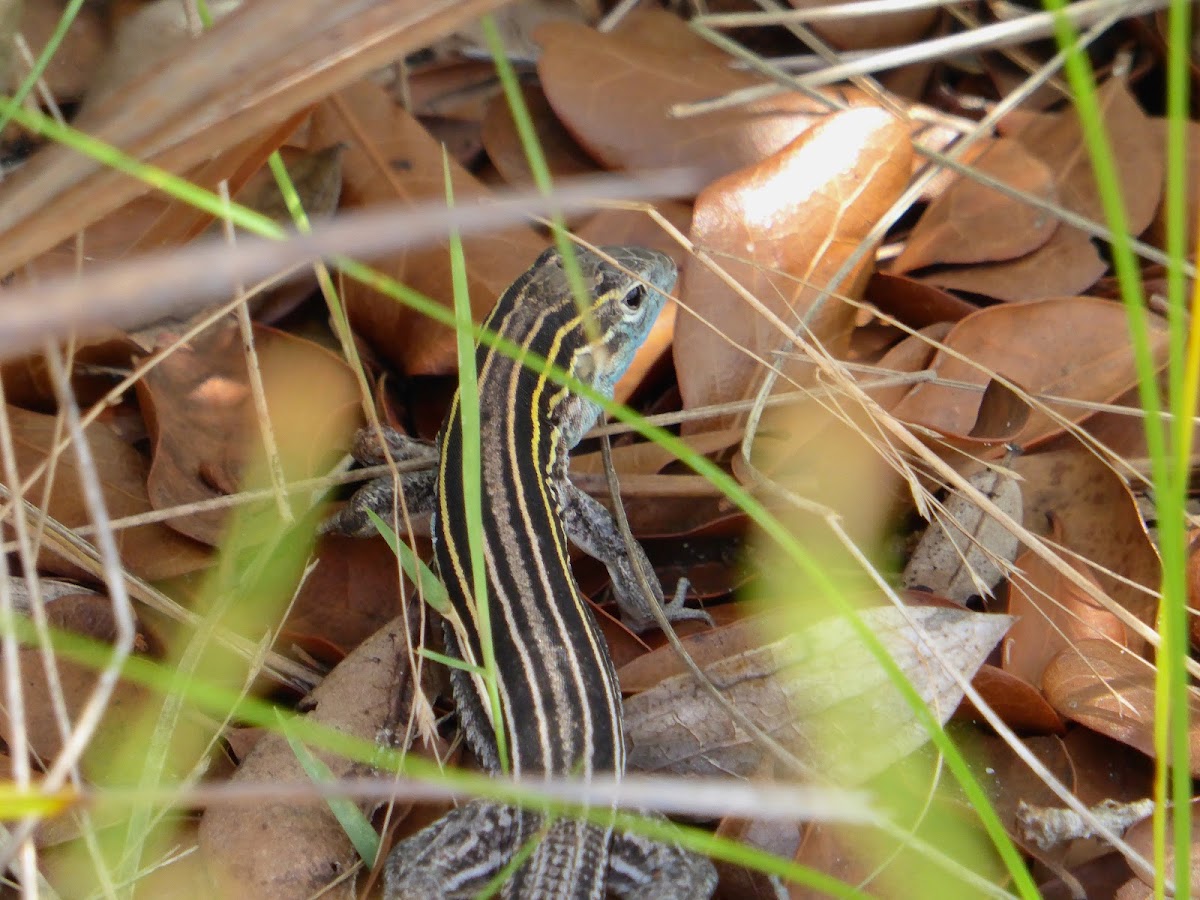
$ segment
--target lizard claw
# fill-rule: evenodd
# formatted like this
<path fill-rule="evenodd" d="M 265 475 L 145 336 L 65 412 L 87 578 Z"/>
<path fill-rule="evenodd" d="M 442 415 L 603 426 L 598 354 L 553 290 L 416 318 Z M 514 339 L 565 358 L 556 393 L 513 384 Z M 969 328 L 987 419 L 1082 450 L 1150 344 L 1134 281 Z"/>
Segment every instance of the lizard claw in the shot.
<path fill-rule="evenodd" d="M 685 605 L 690 584 L 687 578 L 680 578 L 677 584 L 674 596 L 671 601 L 663 604 L 663 610 L 668 620 L 673 623 L 678 621 L 699 620 L 710 626 L 715 625 L 711 615 L 702 609 L 690 608 Z"/>

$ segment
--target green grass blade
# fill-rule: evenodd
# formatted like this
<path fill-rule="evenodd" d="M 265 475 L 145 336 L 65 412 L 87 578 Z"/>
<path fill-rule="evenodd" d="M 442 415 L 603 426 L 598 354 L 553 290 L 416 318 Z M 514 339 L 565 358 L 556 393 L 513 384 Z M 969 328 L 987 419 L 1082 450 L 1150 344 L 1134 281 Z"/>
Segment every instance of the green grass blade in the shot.
<path fill-rule="evenodd" d="M 418 588 L 419 595 L 442 616 L 454 615 L 444 585 L 427 565 L 415 555 L 407 543 L 400 539 L 395 530 L 371 509 L 365 512 L 398 560 L 405 574 Z"/>
<path fill-rule="evenodd" d="M 380 845 L 379 835 L 357 804 L 343 797 L 326 796 L 326 801 L 330 810 L 351 842 L 359 856 L 369 868 L 374 866 L 379 853 Z M 286 723 L 280 719 L 279 729 L 285 737 L 298 762 L 310 779 L 317 784 L 332 784 L 336 780 L 327 765 L 321 760 L 314 756 Z"/>
<path fill-rule="evenodd" d="M 553 196 L 553 181 L 515 71 L 507 57 L 503 42 L 492 15 L 481 17 L 480 26 L 513 118 L 535 186 L 546 197 Z M 590 341 L 598 339 L 598 327 L 590 311 L 587 291 L 579 264 L 562 215 L 556 212 L 550 219 L 551 234 L 556 247 L 563 259 L 565 275 L 583 319 L 586 332 Z"/>
<path fill-rule="evenodd" d="M 27 75 L 22 79 L 13 96 L 13 103 L 19 107 L 24 102 L 45 72 L 86 0 L 71 0 L 66 6 L 45 46 Z M 0 134 L 15 117 L 9 109 L 0 109 Z"/>
<path fill-rule="evenodd" d="M 508 751 L 498 687 L 495 651 L 491 628 L 490 609 L 484 551 L 486 537 L 483 533 L 479 399 L 477 389 L 478 378 L 475 359 L 474 324 L 471 312 L 465 257 L 460 234 L 454 229 L 449 234 L 452 283 L 454 298 L 454 319 L 459 369 L 459 388 L 454 402 L 459 415 L 461 434 L 461 473 L 477 621 L 485 674 L 484 678 L 500 764 L 503 771 L 509 771 Z M 453 189 L 448 158 L 443 147 L 445 192 L 448 206 L 453 206 Z"/>
<path fill-rule="evenodd" d="M 418 650 L 419 655 L 425 658 L 448 667 L 461 670 L 482 677 L 486 677 L 486 670 L 482 667 L 473 665 L 455 657 L 451 657 L 421 646 Z"/>
<path fill-rule="evenodd" d="M 1189 654 L 1185 514 L 1198 372 L 1187 366 L 1186 336 L 1189 330 L 1183 264 L 1187 254 L 1187 198 L 1191 196 L 1188 174 L 1187 141 L 1189 121 L 1190 55 L 1192 47 L 1191 3 L 1186 0 L 1173 0 L 1168 11 L 1166 188 L 1165 192 L 1168 299 L 1170 315 L 1170 350 L 1168 374 L 1171 404 L 1170 445 L 1173 458 L 1172 479 L 1165 487 L 1171 496 L 1162 509 L 1160 532 L 1170 546 L 1162 552 L 1166 574 L 1160 619 L 1163 639 L 1156 685 L 1156 751 L 1159 759 L 1175 760 L 1172 782 L 1175 896 L 1191 895 L 1191 819 L 1190 734 L 1187 659 Z M 1156 867 L 1156 892 L 1165 893 L 1163 863 L 1157 859 L 1160 844 L 1165 854 L 1166 836 L 1156 833 L 1167 825 L 1165 815 L 1154 820 Z M 1197 310 L 1193 307 L 1192 328 Z"/>
<path fill-rule="evenodd" d="M 1096 95 L 1094 76 L 1088 58 L 1078 49 L 1076 28 L 1062 15 L 1055 16 L 1055 37 L 1066 54 L 1064 68 L 1072 90 L 1108 225 L 1112 233 L 1112 258 L 1128 318 L 1139 382 L 1139 397 L 1145 414 L 1145 428 L 1158 510 L 1163 576 L 1158 624 L 1162 645 L 1157 659 L 1155 733 L 1156 777 L 1155 781 L 1154 854 L 1157 896 L 1164 895 L 1168 767 L 1173 768 L 1175 868 L 1175 892 L 1185 896 L 1190 894 L 1190 792 L 1187 678 L 1184 669 L 1187 647 L 1184 520 L 1185 480 L 1176 474 L 1185 470 L 1186 461 L 1177 455 L 1186 443 L 1178 434 L 1178 417 L 1165 436 L 1156 373 L 1150 345 L 1143 287 L 1132 248 L 1116 165 Z M 1172 406 L 1179 413 L 1184 394 L 1182 311 L 1182 292 L 1178 287 L 1172 305 L 1168 382 L 1172 392 Z M 1168 76 L 1173 95 L 1169 100 L 1169 143 L 1167 176 L 1178 179 L 1183 169 L 1178 143 L 1185 125 L 1179 118 L 1186 109 L 1186 94 L 1178 95 L 1183 76 L 1176 72 Z M 1168 268 L 1168 278 L 1182 279 L 1182 274 L 1171 275 L 1182 260 L 1182 237 L 1168 235 L 1170 251 L 1179 254 Z M 1180 185 L 1168 185 L 1168 228 L 1181 228 L 1182 212 L 1170 208 L 1172 194 Z M 1182 41 L 1172 53 L 1171 67 L 1179 67 L 1177 56 L 1191 41 Z M 1062 14 L 1064 0 L 1046 0 L 1047 9 Z M 1184 421 L 1190 427 L 1190 408 Z"/>

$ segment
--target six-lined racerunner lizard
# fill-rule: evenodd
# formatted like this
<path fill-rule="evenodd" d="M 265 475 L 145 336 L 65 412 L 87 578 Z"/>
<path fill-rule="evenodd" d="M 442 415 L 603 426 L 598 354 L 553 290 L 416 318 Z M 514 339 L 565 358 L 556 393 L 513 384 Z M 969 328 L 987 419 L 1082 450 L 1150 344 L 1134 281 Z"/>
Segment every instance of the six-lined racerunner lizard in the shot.
<path fill-rule="evenodd" d="M 607 565 L 625 621 L 639 631 L 655 623 L 633 566 L 652 572 L 640 546 L 627 547 L 609 512 L 567 480 L 567 453 L 598 420 L 599 406 L 496 349 L 477 347 L 486 575 L 503 731 L 515 776 L 580 777 L 624 773 L 624 744 L 620 694 L 607 645 L 571 573 L 566 539 Z M 513 898 L 591 898 L 595 897 L 706 898 L 715 889 L 716 873 L 708 859 L 605 826 L 474 800 L 397 845 L 387 863 L 387 898 L 471 897 L 532 841 L 534 850 L 505 883 L 501 895 Z M 674 263 L 660 252 L 634 247 L 601 248 L 617 265 L 588 251 L 576 250 L 590 302 L 582 313 L 573 296 L 558 251 L 549 250 L 503 294 L 484 326 L 608 396 L 657 318 L 677 275 Z M 435 558 L 459 621 L 446 628 L 447 649 L 478 669 L 483 664 L 468 542 L 461 471 L 462 434 L 457 395 L 439 437 L 439 462 L 435 472 L 404 478 L 405 499 L 411 511 L 433 508 Z M 502 773 L 488 696 L 480 676 L 453 668 L 451 679 L 463 729 L 473 750 L 491 773 Z M 375 534 L 365 509 L 393 519 L 394 485 L 387 477 L 363 487 L 324 530 L 363 535 Z M 384 435 L 394 460 L 423 455 L 422 445 L 393 432 Z M 685 608 L 681 591 L 664 609 L 672 619 L 704 617 L 703 613 Z M 375 462 L 384 456 L 368 436 L 355 452 L 362 462 Z"/>

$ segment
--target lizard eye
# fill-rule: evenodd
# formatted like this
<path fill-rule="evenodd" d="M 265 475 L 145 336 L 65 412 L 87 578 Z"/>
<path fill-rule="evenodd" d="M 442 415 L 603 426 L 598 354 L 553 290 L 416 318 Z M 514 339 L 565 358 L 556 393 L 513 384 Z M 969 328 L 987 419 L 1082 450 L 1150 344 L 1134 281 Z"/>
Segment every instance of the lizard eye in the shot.
<path fill-rule="evenodd" d="M 643 285 L 638 284 L 631 287 L 630 289 L 622 299 L 622 305 L 629 311 L 636 312 L 642 305 L 646 297 L 646 291 Z"/>

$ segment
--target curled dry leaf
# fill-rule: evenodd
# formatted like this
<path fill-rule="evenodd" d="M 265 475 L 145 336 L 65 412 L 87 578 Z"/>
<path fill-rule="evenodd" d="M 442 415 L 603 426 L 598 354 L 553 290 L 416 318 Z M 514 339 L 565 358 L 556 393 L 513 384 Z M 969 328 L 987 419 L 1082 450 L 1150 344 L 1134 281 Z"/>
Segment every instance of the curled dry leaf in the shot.
<path fill-rule="evenodd" d="M 675 118 L 667 113 L 673 105 L 703 100 L 762 83 L 759 75 L 731 68 L 733 58 L 696 35 L 678 16 L 657 9 L 631 14 L 619 30 L 602 34 L 579 24 L 555 23 L 540 28 L 535 36 L 544 48 L 537 67 L 548 100 L 568 130 L 604 167 L 622 169 L 650 169 L 677 165 L 701 168 L 710 179 L 756 163 L 785 146 L 833 108 L 796 92 L 754 103 L 697 117 Z M 847 102 L 863 102 L 857 95 Z"/>
<path fill-rule="evenodd" d="M 1087 234 L 1063 223 L 1038 250 L 1012 260 L 941 271 L 924 276 L 931 283 L 954 289 L 966 290 L 1011 302 L 1086 291 L 1108 268 Z M 1101 113 L 1109 134 L 1126 209 L 1126 220 L 1129 233 L 1140 234 L 1151 222 L 1161 194 L 1164 164 L 1162 140 L 1121 79 L 1111 77 L 1098 91 Z M 1058 200 L 1066 209 L 1101 223 L 1105 218 L 1080 123 L 1072 106 L 1064 112 L 1048 115 L 1030 116 L 1014 137 L 1052 172 Z"/>
<path fill-rule="evenodd" d="M 348 837 L 325 803 L 308 801 L 291 804 L 283 802 L 247 806 L 239 804 L 209 807 L 199 829 L 199 846 L 211 878 L 220 887 L 219 895 L 273 898 L 307 897 L 326 888 L 355 863 L 355 852 Z M 373 743 L 383 737 L 396 746 L 407 747 L 412 737 L 405 726 L 413 705 L 413 676 L 408 664 L 409 628 L 417 619 L 415 605 L 408 625 L 402 617 L 387 624 L 336 667 L 303 703 L 310 720 Z M 233 776 L 232 783 L 309 783 L 309 778 L 283 735 L 272 733 L 261 738 Z M 328 767 L 334 778 L 366 777 L 375 773 L 370 767 L 335 754 L 313 751 Z M 354 897 L 352 878 L 331 893 L 322 896 Z"/>
<path fill-rule="evenodd" d="M 1051 512 L 1061 520 L 1065 548 L 1092 565 L 1092 573 L 1108 596 L 1148 625 L 1156 621 L 1158 592 L 1161 576 L 1161 563 L 1127 483 L 1089 449 L 1077 444 L 1064 450 L 1021 456 L 1011 466 L 1023 480 L 1025 503 L 1024 527 L 1037 534 L 1048 537 Z M 1128 637 L 1133 650 L 1140 650 L 1143 641 L 1131 633 Z"/>
<path fill-rule="evenodd" d="M 147 488 L 157 510 L 222 496 L 241 490 L 247 460 L 262 458 L 262 436 L 258 427 L 240 335 L 233 321 L 210 328 L 191 345 L 169 355 L 137 385 L 155 450 Z M 342 451 L 358 423 L 357 386 L 348 365 L 340 358 L 314 343 L 258 325 L 255 330 L 257 352 L 273 433 L 285 474 L 294 480 L 322 473 Z M 204 543 L 218 543 L 228 510 L 214 510 L 172 520 L 171 527 Z"/>
<path fill-rule="evenodd" d="M 747 398 L 759 380 L 764 365 L 795 330 L 837 355 L 846 345 L 853 326 L 854 309 L 836 297 L 821 295 L 825 284 L 854 250 L 907 184 L 912 151 L 906 128 L 882 109 L 863 108 L 834 115 L 767 160 L 714 182 L 697 197 L 691 238 L 770 312 L 748 309 L 744 299 L 693 255 L 685 263 L 682 292 L 684 310 L 676 327 L 675 362 L 685 409 Z M 839 294 L 858 296 L 870 272 L 871 254 L 839 287 Z M 811 367 L 801 369 L 811 379 Z"/>
<path fill-rule="evenodd" d="M 1002 523 L 979 507 L 970 497 L 954 492 L 945 502 L 921 538 L 902 575 L 902 582 L 907 589 L 923 588 L 965 605 L 974 596 L 991 596 L 995 587 L 1006 574 L 1019 549 L 1018 539 Z M 1023 505 L 1021 487 L 1012 476 L 997 469 L 988 468 L 970 475 L 968 481 L 1016 523 L 1021 521 Z"/>
<path fill-rule="evenodd" d="M 132 358 L 140 352 L 138 345 L 123 335 L 111 334 L 78 343 L 72 356 L 74 366 L 70 374 L 70 383 L 78 404 L 83 408 L 90 407 L 108 393 L 113 387 L 112 375 L 106 370 L 128 368 Z M 51 412 L 58 407 L 45 354 L 39 353 L 1 363 L 0 370 L 6 400 L 11 404 L 36 411 Z"/>
<path fill-rule="evenodd" d="M 341 91 L 318 108 L 313 117 L 311 140 L 320 145 L 345 143 L 343 207 L 358 208 L 380 204 L 445 199 L 442 148 L 424 128 L 379 87 L 364 80 Z M 456 358 L 454 331 L 357 282 L 346 282 L 343 297 L 355 330 L 394 365 L 410 375 L 445 374 L 454 371 Z M 463 237 L 472 311 L 479 322 L 501 294 L 544 248 L 544 240 L 527 227 Z M 448 307 L 453 305 L 448 245 L 437 244 L 399 251 L 373 263 L 383 272 Z M 490 192 L 457 164 L 449 164 L 456 202 L 486 197 Z"/>
<path fill-rule="evenodd" d="M 708 665 L 704 670 L 728 699 L 791 752 L 835 783 L 849 786 L 865 781 L 927 742 L 928 735 L 876 662 L 843 619 L 831 618 L 806 629 Z M 688 673 L 671 677 L 625 702 L 625 719 L 631 769 L 712 776 L 747 775 L 762 763 L 765 752 Z M 1011 618 L 936 607 L 897 609 L 888 607 L 865 610 L 861 616 L 943 723 L 954 711 L 962 696 L 956 680 L 932 656 L 930 644 L 964 676 L 972 675 L 1012 622 Z"/>
<path fill-rule="evenodd" d="M 1039 686 L 1046 664 L 1061 651 L 1081 640 L 1107 638 L 1123 648 L 1126 644 L 1126 628 L 1115 615 L 1102 607 L 1033 551 L 1028 549 L 1017 560 L 1010 583 L 1008 613 L 1018 619 L 1003 641 L 1003 668 Z M 1062 560 L 1098 589 L 1099 585 L 1084 566 L 1069 558 Z M 1055 545 L 1064 544 L 1060 520 L 1054 517 L 1051 538 Z"/>
<path fill-rule="evenodd" d="M 940 350 L 929 367 L 943 380 L 984 386 L 991 377 L 1002 376 L 1034 394 L 1052 395 L 1061 401 L 1041 400 L 1035 405 L 1026 425 L 1010 442 L 1027 449 L 1063 432 L 1064 426 L 1049 414 L 1073 424 L 1090 417 L 1091 411 L 1069 401 L 1107 402 L 1122 395 L 1137 379 L 1125 312 L 1120 304 L 1088 297 L 1062 297 L 984 308 L 960 321 L 945 339 L 946 349 Z M 899 418 L 956 437 L 968 436 L 977 417 L 982 392 L 948 383 L 929 382 L 916 386 L 892 412 Z M 1150 336 L 1154 358 L 1164 362 L 1168 335 L 1160 320 L 1153 319 Z"/>
<path fill-rule="evenodd" d="M 96 423 L 85 429 L 109 516 L 115 519 L 149 512 L 152 507 L 146 484 L 148 467 L 144 459 L 105 425 Z M 117 530 L 114 535 L 123 564 L 140 577 L 153 581 L 190 573 L 206 567 L 211 559 L 208 549 L 160 524 L 150 524 Z M 7 406 L 15 447 L 17 468 L 23 481 L 49 457 L 56 441 L 61 437 L 55 418 Z M 80 527 L 91 522 L 82 498 L 77 460 L 69 447 L 58 459 L 55 478 L 45 508 L 46 513 L 66 527 Z M 43 548 L 38 567 L 73 575 L 75 569 Z M 44 489 L 44 480 L 39 478 L 25 495 L 37 503 Z"/>
<path fill-rule="evenodd" d="M 1005 260 L 1031 253 L 1047 242 L 1059 224 L 1049 213 L 1002 193 L 974 178 L 961 175 L 925 211 L 891 269 L 899 274 L 935 264 L 958 264 Z M 1045 200 L 1053 201 L 1057 198 L 1052 171 L 1016 140 L 1000 138 L 994 141 L 972 165 L 980 174 Z"/>
<path fill-rule="evenodd" d="M 988 444 L 1011 442 L 1027 423 L 1031 412 L 1029 406 L 1018 392 L 999 380 L 990 378 L 984 389 L 975 421 L 967 437 Z"/>
<path fill-rule="evenodd" d="M 1154 756 L 1153 727 L 1155 704 L 1155 674 L 1152 667 L 1131 652 L 1108 641 L 1084 640 L 1060 652 L 1046 668 L 1042 678 L 1043 691 L 1056 710 L 1066 718 L 1127 744 L 1150 756 Z M 1193 776 L 1200 774 L 1200 695 L 1193 688 L 1189 692 L 1190 723 L 1190 770 Z"/>

